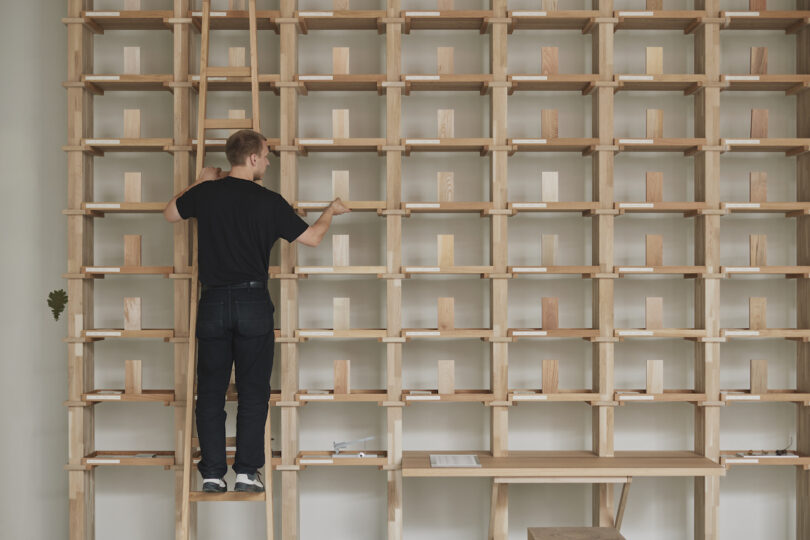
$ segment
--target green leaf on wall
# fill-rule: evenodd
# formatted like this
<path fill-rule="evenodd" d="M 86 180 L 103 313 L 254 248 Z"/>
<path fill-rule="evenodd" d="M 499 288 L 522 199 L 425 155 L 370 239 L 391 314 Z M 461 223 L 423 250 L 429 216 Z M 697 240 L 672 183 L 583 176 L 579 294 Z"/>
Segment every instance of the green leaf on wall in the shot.
<path fill-rule="evenodd" d="M 58 320 L 60 315 L 64 310 L 68 300 L 68 296 L 64 290 L 60 289 L 49 292 L 47 304 L 51 310 L 55 321 Z"/>

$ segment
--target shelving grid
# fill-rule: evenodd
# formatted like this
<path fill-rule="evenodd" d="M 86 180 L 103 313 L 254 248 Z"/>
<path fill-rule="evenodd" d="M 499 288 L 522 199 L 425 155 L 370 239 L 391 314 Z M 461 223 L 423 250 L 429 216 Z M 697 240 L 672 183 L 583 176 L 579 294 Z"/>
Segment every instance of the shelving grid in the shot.
<path fill-rule="evenodd" d="M 510 10 L 506 0 L 492 0 L 489 10 L 455 10 L 451 0 L 440 0 L 436 11 L 407 10 L 396 0 L 377 10 L 353 10 L 342 0 L 329 11 L 300 10 L 296 0 L 280 0 L 279 10 L 258 10 L 258 30 L 279 34 L 279 50 L 260 50 L 258 55 L 279 55 L 279 73 L 258 73 L 260 91 L 278 95 L 279 137 L 267 141 L 280 163 L 280 192 L 303 215 L 323 208 L 334 195 L 344 195 L 353 211 L 376 213 L 386 230 L 385 260 L 374 266 L 351 266 L 348 257 L 348 237 L 335 242 L 332 266 L 299 266 L 296 246 L 279 242 L 280 266 L 270 268 L 270 278 L 280 280 L 276 337 L 280 350 L 281 388 L 272 392 L 271 407 L 280 409 L 280 452 L 266 454 L 281 487 L 280 538 L 299 538 L 299 471 L 309 467 L 362 465 L 386 471 L 389 540 L 403 538 L 403 477 L 492 477 L 489 539 L 507 539 L 509 483 L 563 481 L 593 483 L 593 526 L 616 527 L 613 486 L 617 477 L 678 476 L 694 477 L 694 538 L 717 539 L 720 481 L 731 465 L 793 465 L 796 469 L 796 538 L 810 537 L 810 179 L 810 2 L 797 0 L 795 11 L 769 11 L 762 0 L 752 0 L 749 11 L 724 11 L 719 0 L 695 0 L 693 11 L 667 11 L 659 0 L 648 0 L 643 11 L 615 11 L 612 0 L 594 0 L 591 10 L 559 10 L 555 0 L 545 0 L 540 11 Z M 175 474 L 177 539 L 186 537 L 180 526 L 185 405 L 191 291 L 191 235 L 188 223 L 175 224 L 173 264 L 155 267 L 140 265 L 140 236 L 125 238 L 125 263 L 118 267 L 94 265 L 94 225 L 104 215 L 160 212 L 164 203 L 140 201 L 140 175 L 127 172 L 125 201 L 94 201 L 94 162 L 109 152 L 170 153 L 174 193 L 192 183 L 196 128 L 191 107 L 200 83 L 192 68 L 192 35 L 200 30 L 201 14 L 190 0 L 166 0 L 166 10 L 141 10 L 139 0 L 125 0 L 122 11 L 96 11 L 91 0 L 67 0 L 68 60 L 67 96 L 68 230 L 68 385 L 70 539 L 94 538 L 95 468 L 106 466 L 161 466 Z M 413 402 L 482 402 L 491 414 L 489 450 L 465 452 L 480 457 L 481 468 L 431 468 L 428 455 L 449 452 L 403 451 L 403 409 Z M 300 408 L 310 402 L 369 402 L 385 409 L 387 441 L 371 458 L 354 454 L 337 461 L 331 452 L 301 452 L 298 437 Z M 720 448 L 720 407 L 741 401 L 787 401 L 797 404 L 796 450 L 774 460 L 746 458 Z M 578 401 L 592 408 L 592 447 L 589 452 L 510 451 L 509 413 L 520 401 Z M 455 328 L 453 298 L 439 298 L 436 328 L 402 328 L 402 285 L 416 276 L 475 274 L 489 283 L 490 328 Z M 333 329 L 298 327 L 299 280 L 324 275 L 361 275 L 385 283 L 386 321 L 384 328 L 350 328 L 348 299 L 335 299 Z M 555 265 L 556 237 L 543 238 L 543 264 L 526 268 L 507 264 L 509 220 L 524 212 L 574 212 L 592 223 L 592 260 L 584 266 Z M 386 389 L 350 389 L 349 364 L 335 364 L 335 389 L 324 392 L 299 388 L 299 343 L 334 337 L 386 343 Z M 455 266 L 452 236 L 439 235 L 436 266 L 411 267 L 402 263 L 403 220 L 420 213 L 456 213 L 478 216 L 489 224 L 490 260 L 483 266 Z M 663 401 L 690 402 L 695 414 L 694 451 L 614 452 L 614 413 L 617 406 Z M 438 389 L 405 389 L 402 383 L 402 354 L 409 341 L 438 338 L 473 339 L 490 344 L 490 388 L 455 389 L 453 362 L 439 363 Z M 489 201 L 453 202 L 452 178 L 440 177 L 438 202 L 403 201 L 403 160 L 425 151 L 477 153 L 490 159 Z M 574 274 L 592 282 L 592 327 L 559 329 L 558 298 L 543 298 L 540 328 L 508 328 L 509 283 L 535 274 Z M 176 449 L 150 451 L 98 450 L 95 445 L 94 409 L 109 402 L 161 402 L 174 408 Z M 298 199 L 298 168 L 309 152 L 372 152 L 385 162 L 385 201 L 352 201 L 342 180 L 334 178 L 333 191 L 312 202 Z M 522 152 L 577 152 L 592 161 L 592 201 L 558 201 L 555 178 L 543 178 L 543 201 L 508 200 L 509 157 Z M 676 274 L 694 281 L 694 328 L 663 328 L 661 299 L 647 297 L 644 329 L 614 328 L 614 285 L 617 279 L 638 279 L 637 274 Z M 694 224 L 694 265 L 664 266 L 661 238 L 648 237 L 645 266 L 614 265 L 614 221 L 633 212 L 682 214 Z M 140 298 L 125 299 L 123 328 L 94 327 L 94 280 L 115 275 L 150 275 L 173 280 L 174 327 L 142 329 Z M 509 389 L 509 347 L 518 340 L 585 339 L 592 347 L 592 388 L 559 389 L 556 360 L 542 362 L 542 388 Z M 694 342 L 694 389 L 664 389 L 661 363 L 648 361 L 646 389 L 616 389 L 614 382 L 614 349 L 617 341 L 646 338 L 686 339 Z M 174 348 L 174 388 L 142 390 L 140 362 L 127 362 L 125 389 L 96 389 L 94 382 L 94 342 L 107 339 L 161 339 Z M 323 91 L 376 92 L 386 103 L 384 138 L 350 138 L 347 111 L 333 110 L 333 138 L 302 138 L 298 132 L 298 96 Z M 621 203 L 614 198 L 614 159 L 620 152 L 679 152 L 694 161 L 694 201 L 662 201 L 659 178 L 648 172 L 646 201 Z M 767 266 L 764 237 L 751 238 L 751 265 L 744 267 L 720 266 L 720 227 L 724 215 L 771 212 L 796 220 L 796 266 Z M 474 92 L 490 100 L 490 133 L 484 138 L 455 138 L 452 111 L 439 111 L 436 139 L 403 137 L 403 99 L 418 91 Z M 755 273 L 796 280 L 797 318 L 795 328 L 771 329 L 765 325 L 765 299 L 751 298 L 749 329 L 720 327 L 720 287 L 724 280 Z M 751 362 L 751 389 L 720 388 L 720 347 L 730 339 L 795 339 L 797 348 L 796 389 L 776 390 L 767 388 L 767 364 Z M 544 110 L 541 138 L 511 138 L 507 126 L 507 105 L 512 94 L 545 91 L 577 92 L 593 102 L 591 137 L 558 137 L 556 110 Z M 333 50 L 333 74 L 298 73 L 298 36 L 321 30 L 367 31 L 385 35 L 385 74 L 349 74 L 347 50 Z M 796 201 L 766 201 L 763 180 L 752 172 L 750 201 L 720 200 L 720 157 L 726 152 L 778 152 L 796 163 Z M 490 44 L 490 73 L 453 74 L 451 50 L 440 50 L 437 74 L 409 74 L 402 71 L 403 36 L 416 31 L 481 33 Z M 664 139 L 660 111 L 647 110 L 647 135 L 639 140 L 614 137 L 614 97 L 618 92 L 676 91 L 694 99 L 694 136 Z M 163 138 L 140 137 L 140 111 L 124 111 L 124 137 L 99 139 L 93 133 L 94 96 L 117 91 L 170 91 L 173 104 L 172 134 Z M 750 139 L 723 139 L 719 129 L 721 92 L 779 91 L 797 100 L 796 138 L 768 138 L 766 117 L 753 112 Z M 659 51 L 648 49 L 646 74 L 618 74 L 613 67 L 614 35 L 621 30 L 680 30 L 694 39 L 694 74 L 662 74 Z M 506 65 L 509 36 L 563 29 L 591 36 L 593 65 L 591 74 L 559 74 L 556 48 L 544 48 L 542 74 L 509 73 Z M 173 34 L 173 72 L 166 74 L 139 74 L 137 51 L 125 51 L 125 73 L 94 73 L 93 37 L 108 32 L 135 29 Z M 796 37 L 796 73 L 767 75 L 762 51 L 753 51 L 750 74 L 721 74 L 719 58 L 721 31 L 781 30 Z M 245 61 L 236 50 L 225 75 L 209 72 L 209 90 L 250 91 L 250 73 L 233 74 Z M 211 28 L 247 30 L 247 8 L 232 0 L 228 10 L 212 12 Z M 207 151 L 223 151 L 222 139 L 204 140 Z M 221 128 L 238 127 L 245 116 L 236 115 Z"/>

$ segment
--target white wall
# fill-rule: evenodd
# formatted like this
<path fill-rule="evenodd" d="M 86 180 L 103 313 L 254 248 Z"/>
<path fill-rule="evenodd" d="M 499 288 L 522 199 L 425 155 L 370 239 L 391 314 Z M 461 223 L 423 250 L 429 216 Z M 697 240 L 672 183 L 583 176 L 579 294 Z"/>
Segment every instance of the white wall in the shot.
<path fill-rule="evenodd" d="M 65 249 L 65 115 L 64 1 L 8 2 L 0 36 L 5 81 L 0 90 L 4 176 L 0 204 L 4 258 L 0 269 L 3 358 L 0 367 L 3 493 L 0 497 L 0 522 L 9 538 L 67 538 L 66 441 L 64 321 L 53 322 L 44 301 L 49 290 L 64 287 Z M 377 470 L 309 470 L 301 474 L 301 538 L 381 539 L 386 533 L 385 474 Z M 173 474 L 155 469 L 98 468 L 96 475 L 97 538 L 171 538 L 173 525 Z M 793 469 L 732 470 L 721 482 L 720 538 L 792 538 L 795 524 Z M 485 538 L 490 490 L 484 480 L 405 479 L 404 486 L 405 539 Z M 623 530 L 628 538 L 679 539 L 692 537 L 692 481 L 678 478 L 634 481 Z M 488 410 L 479 404 L 429 405 L 412 405 L 404 411 L 404 449 L 486 449 L 488 444 Z M 510 449 L 590 449 L 591 413 L 584 404 L 527 404 L 510 410 Z M 694 422 L 691 404 L 627 405 L 616 410 L 616 449 L 692 449 Z M 487 221 L 474 216 L 414 216 L 403 221 L 403 264 L 431 264 L 435 259 L 435 233 L 455 233 L 457 264 L 482 264 L 489 259 Z M 161 405 L 121 404 L 96 407 L 96 439 L 98 449 L 171 449 L 173 425 L 172 410 Z M 385 326 L 385 285 L 372 279 L 317 279 L 300 282 L 301 327 L 330 326 L 332 296 L 351 296 L 353 327 Z M 523 539 L 527 526 L 589 524 L 591 491 L 583 486 L 516 486 L 510 490 L 510 540 Z M 482 279 L 423 279 L 404 281 L 403 325 L 434 326 L 436 297 L 455 295 L 458 327 L 488 325 L 488 287 Z M 386 347 L 375 342 L 310 342 L 300 345 L 301 387 L 331 387 L 333 359 L 351 358 L 353 387 L 384 388 Z M 455 358 L 460 389 L 488 386 L 489 345 L 473 341 L 412 342 L 403 347 L 403 386 L 434 387 L 436 360 Z M 435 194 L 435 172 L 454 169 L 458 200 L 480 200 L 488 195 L 489 160 L 472 155 L 414 154 L 403 162 L 403 199 L 430 200 Z M 562 264 L 587 264 L 590 251 L 590 221 L 561 214 L 510 219 L 509 264 L 539 264 L 539 232 L 559 233 Z M 332 441 L 375 435 L 385 444 L 385 413 L 372 404 L 310 405 L 301 409 L 301 449 L 327 449 Z M 727 406 L 721 413 L 721 448 L 782 448 L 796 428 L 792 404 Z M 578 278 L 511 281 L 509 326 L 539 325 L 539 297 L 559 294 L 562 326 L 590 323 L 591 284 Z M 541 358 L 559 358 L 561 387 L 586 387 L 590 381 L 590 346 L 580 341 L 521 342 L 510 346 L 510 386 L 539 385 Z M 300 198 L 322 198 L 329 194 L 331 169 L 350 169 L 353 199 L 384 199 L 384 162 L 375 156 L 316 154 L 300 160 Z M 436 108 L 455 108 L 457 136 L 487 136 L 488 98 L 474 94 L 416 93 L 403 99 L 403 136 L 433 136 Z M 645 231 L 664 234 L 665 264 L 692 264 L 693 221 L 659 214 L 616 219 L 616 264 L 641 264 Z M 373 94 L 315 93 L 299 98 L 301 136 L 329 136 L 329 109 L 349 107 L 353 136 L 379 136 L 385 132 L 385 100 Z M 666 386 L 684 388 L 693 384 L 693 346 L 682 341 L 656 340 L 616 344 L 616 387 L 642 387 L 646 358 L 664 359 Z M 693 324 L 693 281 L 678 279 L 624 279 L 616 283 L 616 326 L 642 325 L 644 295 L 664 296 L 666 326 Z M 103 279 L 96 284 L 96 325 L 121 325 L 123 296 L 142 295 L 145 326 L 172 325 L 171 283 L 149 277 Z M 589 199 L 591 160 L 577 155 L 537 154 L 510 158 L 509 198 L 537 198 L 540 170 L 559 170 L 561 199 Z M 540 108 L 559 108 L 561 136 L 589 136 L 591 100 L 573 93 L 533 93 L 509 97 L 509 137 L 538 136 Z M 302 73 L 329 73 L 332 46 L 350 46 L 352 73 L 384 71 L 384 37 L 372 32 L 315 32 L 298 38 Z M 137 232 L 144 235 L 144 264 L 166 264 L 171 260 L 172 230 L 157 216 L 110 216 L 96 223 L 96 264 L 115 264 L 122 259 L 122 234 Z M 679 155 L 621 154 L 615 161 L 616 200 L 641 200 L 645 170 L 663 170 L 668 201 L 692 198 L 693 160 Z M 145 388 L 172 387 L 172 348 L 162 343 L 102 342 L 96 345 L 97 387 L 121 386 L 125 358 L 143 359 Z M 766 215 L 722 218 L 722 265 L 739 265 L 747 261 L 747 234 L 768 233 L 769 263 L 795 264 L 794 222 Z M 488 64 L 487 37 L 472 33 L 415 32 L 403 36 L 403 69 L 414 74 L 434 72 L 436 46 L 456 45 L 456 72 L 482 72 Z M 124 171 L 141 170 L 146 201 L 171 197 L 171 158 L 164 154 L 112 155 L 96 160 L 95 197 L 101 201 L 122 196 Z M 747 295 L 768 295 L 769 325 L 795 325 L 795 281 L 742 279 L 722 283 L 722 326 L 745 326 Z M 722 345 L 722 387 L 745 388 L 749 358 L 769 358 L 771 387 L 795 387 L 795 347 L 791 342 L 757 341 Z M 168 136 L 172 100 L 168 93 L 110 93 L 96 99 L 95 136 L 120 135 L 123 108 L 143 108 L 143 136 Z M 616 94 L 616 136 L 642 133 L 645 106 L 664 108 L 666 136 L 692 136 L 692 99 L 673 93 Z M 721 157 L 722 200 L 746 200 L 748 170 L 768 170 L 771 200 L 794 200 L 795 161 L 763 155 Z M 540 45 L 560 44 L 563 72 L 584 72 L 590 67 L 590 39 L 575 32 L 510 35 L 509 71 L 537 71 Z M 171 71 L 171 33 L 110 32 L 96 38 L 96 73 L 115 72 L 121 69 L 122 46 L 141 45 L 144 73 Z M 722 136 L 746 136 L 750 107 L 768 107 L 774 136 L 795 134 L 795 100 L 776 93 L 722 95 Z M 677 32 L 620 32 L 615 35 L 618 72 L 640 72 L 645 44 L 665 46 L 665 68 L 671 72 L 692 70 L 692 38 Z M 722 33 L 723 72 L 744 72 L 751 45 L 767 45 L 773 72 L 789 72 L 794 64 L 795 38 L 776 32 Z M 200 539 L 262 535 L 262 505 L 208 505 L 200 518 Z M 336 218 L 331 232 L 351 234 L 351 258 L 357 264 L 384 264 L 385 230 L 377 216 L 357 214 Z M 261 71 L 278 72 L 277 35 L 263 31 L 260 40 Z M 262 94 L 263 131 L 277 137 L 278 97 Z M 226 46 L 243 44 L 242 34 L 224 32 L 211 51 L 214 62 L 225 63 Z M 329 264 L 329 238 L 317 249 L 301 248 L 301 264 Z M 248 105 L 245 96 L 212 93 L 212 112 Z M 278 190 L 278 161 L 273 159 L 267 186 Z M 302 9 L 329 8 L 328 0 L 301 0 Z M 97 0 L 96 9 L 119 9 L 119 0 Z M 166 8 L 167 0 L 143 0 L 144 8 Z M 457 8 L 483 9 L 483 2 L 458 1 Z M 429 0 L 406 2 L 403 8 L 433 7 Z M 374 8 L 375 1 L 353 2 L 355 8 Z M 536 4 L 525 0 L 509 8 L 531 8 Z M 271 385 L 280 386 L 278 366 Z M 259 8 L 277 8 L 260 0 Z"/>
<path fill-rule="evenodd" d="M 0 90 L 0 162 L 4 171 L 0 183 L 0 246 L 3 255 L 0 264 L 0 336 L 0 458 L 4 488 L 0 500 L 0 520 L 3 538 L 67 538 L 67 476 L 63 469 L 67 454 L 67 412 L 62 404 L 67 394 L 67 362 L 64 318 L 55 323 L 45 302 L 50 290 L 67 287 L 61 275 L 66 269 L 66 221 L 61 213 L 66 205 L 66 159 L 61 147 L 66 141 L 66 94 L 61 85 L 66 73 L 66 32 L 60 21 L 67 11 L 62 2 L 60 1 L 4 2 L 0 23 L 0 70 L 4 74 Z"/>

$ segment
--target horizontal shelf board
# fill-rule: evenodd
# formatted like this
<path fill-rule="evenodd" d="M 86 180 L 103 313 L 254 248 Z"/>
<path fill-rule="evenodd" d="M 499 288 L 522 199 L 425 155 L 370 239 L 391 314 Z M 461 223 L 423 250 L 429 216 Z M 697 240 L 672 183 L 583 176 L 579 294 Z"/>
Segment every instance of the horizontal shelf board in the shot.
<path fill-rule="evenodd" d="M 618 138 L 614 140 L 614 144 L 618 146 L 620 151 L 672 152 L 684 152 L 695 151 L 701 146 L 705 144 L 705 139 L 701 138 L 663 138 L 659 139 L 653 138 Z"/>
<path fill-rule="evenodd" d="M 663 329 L 615 329 L 613 334 L 617 337 L 622 338 L 649 337 L 676 338 L 694 338 L 706 336 L 706 329 L 689 329 L 665 328 Z"/>
<path fill-rule="evenodd" d="M 706 273 L 706 266 L 616 266 L 613 271 L 621 275 L 638 275 L 661 274 L 683 274 L 685 275 Z"/>
<path fill-rule="evenodd" d="M 96 451 L 89 454 L 81 459 L 81 464 L 92 467 L 101 466 L 157 466 L 170 467 L 175 464 L 174 451 L 130 450 L 123 450 L 119 451 L 109 450 L 103 451 Z"/>
<path fill-rule="evenodd" d="M 81 336 L 85 338 L 92 339 L 121 338 L 157 338 L 168 339 L 174 337 L 174 329 L 166 328 L 168 329 L 149 329 L 135 330 L 113 329 L 98 329 L 82 330 Z"/>
<path fill-rule="evenodd" d="M 702 18 L 706 17 L 706 11 L 681 11 L 677 10 L 669 11 L 628 11 L 614 11 L 614 15 L 618 20 L 616 27 L 617 30 L 627 29 L 632 30 L 685 30 L 696 27 Z"/>
<path fill-rule="evenodd" d="M 331 10 L 327 11 L 315 10 L 303 10 L 293 12 L 299 20 L 304 30 L 372 30 L 385 31 L 385 25 L 380 21 L 387 16 L 385 10 Z"/>
<path fill-rule="evenodd" d="M 174 390 L 170 389 L 161 390 L 151 389 L 144 389 L 141 394 L 127 393 L 122 389 L 96 389 L 82 395 L 82 400 L 89 402 L 115 401 L 122 402 L 173 402 L 175 398 Z"/>
<path fill-rule="evenodd" d="M 614 203 L 614 207 L 621 212 L 619 214 L 628 213 L 687 213 L 710 209 L 712 206 L 704 202 L 669 202 L 658 201 L 654 202 L 618 202 Z"/>
<path fill-rule="evenodd" d="M 509 153 L 522 152 L 542 152 L 547 151 L 551 152 L 570 151 L 584 152 L 591 149 L 598 144 L 598 139 L 592 138 L 555 138 L 551 139 L 535 138 L 522 138 L 518 139 L 507 139 L 507 144 L 512 147 Z"/>
<path fill-rule="evenodd" d="M 163 202 L 83 202 L 80 207 L 95 214 L 118 213 L 161 213 L 167 204 Z"/>
<path fill-rule="evenodd" d="M 507 266 L 507 272 L 512 274 L 512 277 L 517 277 L 521 275 L 564 274 L 593 274 L 599 271 L 599 266 L 589 266 L 585 265 L 579 266 Z"/>
<path fill-rule="evenodd" d="M 810 329 L 761 329 L 757 330 L 745 329 L 734 329 L 724 328 L 720 330 L 721 336 L 727 338 L 773 338 L 800 339 L 803 341 L 810 339 Z"/>
<path fill-rule="evenodd" d="M 694 452 L 615 452 L 615 457 L 599 457 L 588 451 L 509 452 L 506 457 L 492 457 L 488 451 L 404 451 L 402 463 L 403 476 L 418 477 L 533 477 L 598 476 L 701 476 L 724 475 L 724 467 Z M 482 467 L 460 468 L 430 468 L 430 454 L 473 454 L 478 456 Z"/>
<path fill-rule="evenodd" d="M 760 139 L 746 138 L 721 138 L 721 144 L 725 150 L 732 152 L 784 152 L 792 155 L 799 153 L 810 151 L 810 138 L 764 138 Z"/>
<path fill-rule="evenodd" d="M 590 24 L 592 20 L 600 16 L 599 12 L 594 10 L 543 11 L 514 10 L 506 12 L 511 21 L 509 28 L 509 32 L 516 30 L 555 29 L 576 29 L 581 30 Z"/>
<path fill-rule="evenodd" d="M 699 74 L 658 74 L 654 75 L 644 74 L 616 74 L 613 79 L 619 84 L 617 91 L 625 90 L 632 91 L 685 91 L 694 89 L 707 81 L 707 76 Z"/>
<path fill-rule="evenodd" d="M 706 393 L 697 393 L 691 390 L 666 390 L 661 394 L 651 394 L 642 389 L 637 390 L 615 390 L 614 399 L 620 403 L 633 402 L 700 402 L 706 400 Z"/>
<path fill-rule="evenodd" d="M 527 338 L 590 338 L 599 336 L 599 329 L 575 328 L 561 328 L 553 329 L 531 328 L 510 328 L 507 332 L 508 336 L 514 339 Z"/>
<path fill-rule="evenodd" d="M 750 74 L 743 74 L 735 75 L 729 74 L 727 75 L 721 75 L 721 81 L 726 83 L 722 90 L 729 91 L 796 91 L 810 86 L 810 75 L 782 74 L 775 74 L 771 75 L 767 74 L 754 75 Z"/>
<path fill-rule="evenodd" d="M 584 92 L 597 82 L 599 75 L 591 74 L 511 74 L 506 77 L 510 84 L 509 93 L 511 94 L 517 91 L 573 91 Z"/>
<path fill-rule="evenodd" d="M 748 390 L 720 390 L 721 400 L 727 403 L 742 402 L 746 403 L 753 402 L 795 402 L 810 403 L 810 393 L 801 393 L 796 390 L 770 390 L 766 393 L 758 394 L 753 394 Z"/>
<path fill-rule="evenodd" d="M 738 30 L 797 30 L 801 27 L 807 25 L 810 20 L 810 11 L 741 11 L 721 11 L 719 16 L 727 20 L 725 24 L 721 25 L 721 29 Z"/>
<path fill-rule="evenodd" d="M 88 275 L 164 275 L 168 277 L 168 275 L 174 273 L 174 267 L 170 266 L 88 266 L 81 268 L 81 272 Z"/>
<path fill-rule="evenodd" d="M 721 202 L 720 207 L 732 213 L 765 213 L 769 212 L 776 213 L 789 213 L 793 212 L 810 213 L 810 202 Z"/>

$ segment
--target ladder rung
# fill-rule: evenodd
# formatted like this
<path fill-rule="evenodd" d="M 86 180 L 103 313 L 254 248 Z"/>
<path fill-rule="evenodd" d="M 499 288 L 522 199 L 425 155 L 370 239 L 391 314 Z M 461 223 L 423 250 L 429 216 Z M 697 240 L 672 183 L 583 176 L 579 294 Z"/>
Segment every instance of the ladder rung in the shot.
<path fill-rule="evenodd" d="M 205 129 L 249 129 L 253 127 L 252 119 L 230 119 L 210 118 L 205 120 Z"/>
<path fill-rule="evenodd" d="M 189 500 L 194 502 L 207 501 L 217 502 L 234 501 L 244 502 L 247 501 L 265 501 L 265 492 L 230 492 L 215 493 L 199 491 L 189 491 Z"/>
<path fill-rule="evenodd" d="M 251 75 L 250 67 L 246 67 L 242 66 L 238 67 L 225 67 L 209 66 L 206 70 L 206 75 L 209 77 L 226 77 L 230 76 L 235 77 L 250 77 Z"/>

